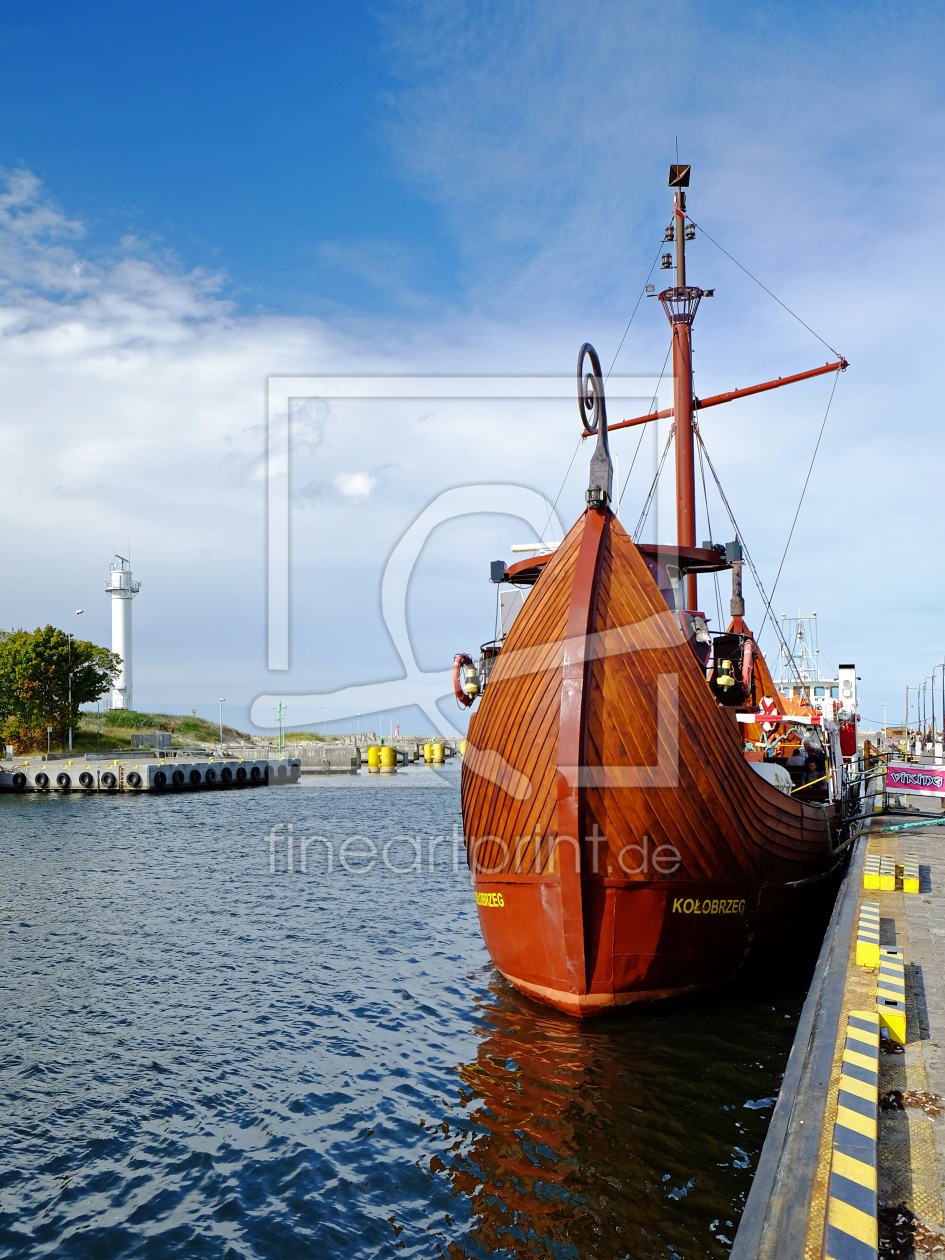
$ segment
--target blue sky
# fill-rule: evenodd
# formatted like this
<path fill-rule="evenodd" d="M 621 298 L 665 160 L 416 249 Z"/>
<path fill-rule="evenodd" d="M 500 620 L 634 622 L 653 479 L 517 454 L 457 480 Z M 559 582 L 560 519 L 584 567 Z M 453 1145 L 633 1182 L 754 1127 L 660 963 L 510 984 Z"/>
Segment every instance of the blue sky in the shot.
<path fill-rule="evenodd" d="M 125 233 L 137 234 L 156 251 L 172 250 L 185 270 L 199 266 L 227 271 L 228 290 L 242 310 L 331 311 L 339 303 L 354 310 L 376 309 L 388 296 L 332 262 L 324 247 L 372 240 L 426 261 L 425 285 L 440 296 L 455 290 L 455 256 L 434 203 L 397 175 L 378 123 L 394 86 L 373 4 L 220 3 L 99 3 L 83 7 L 41 2 L 5 5 L 0 50 L 4 163 L 29 166 L 86 225 L 88 248 L 107 251 Z"/>
<path fill-rule="evenodd" d="M 221 693 L 244 713 L 257 693 L 328 691 L 396 674 L 397 660 L 379 613 L 381 568 L 395 541 L 437 494 L 459 483 L 513 481 L 555 498 L 574 450 L 575 425 L 565 417 L 331 412 L 295 435 L 293 668 L 275 683 L 265 665 L 265 394 L 272 373 L 571 373 L 577 346 L 590 339 L 610 364 L 670 217 L 665 170 L 675 153 L 693 164 L 691 214 L 852 363 L 839 386 L 776 601 L 779 612 L 818 611 L 825 656 L 862 662 L 866 715 L 878 718 L 943 655 L 938 570 L 923 548 L 937 539 L 942 455 L 937 207 L 942 181 L 942 15 L 934 5 L 659 5 L 647 3 L 388 3 L 365 5 L 7 4 L 0 22 L 0 435 L 12 478 L 0 509 L 3 540 L 29 538 L 32 550 L 7 546 L 4 624 L 37 625 L 84 605 L 86 633 L 108 642 L 108 605 L 101 588 L 114 540 L 130 537 L 143 590 L 135 606 L 137 704 L 211 713 Z M 776 572 L 830 391 L 824 379 L 715 411 L 702 428 L 763 577 Z M 823 363 L 828 351 L 701 236 L 691 246 L 691 279 L 718 292 L 699 314 L 695 334 L 696 390 L 701 396 Z M 418 660 L 439 669 L 492 632 L 487 562 L 530 534 L 525 525 L 494 515 L 441 526 L 423 552 L 410 592 Z M 653 302 L 641 307 L 618 359 L 617 372 L 658 373 L 669 330 Z M 579 513 L 587 461 L 579 453 L 558 504 L 565 525 Z M 629 437 L 614 438 L 619 460 L 628 467 Z M 646 489 L 633 482 L 627 515 Z"/>

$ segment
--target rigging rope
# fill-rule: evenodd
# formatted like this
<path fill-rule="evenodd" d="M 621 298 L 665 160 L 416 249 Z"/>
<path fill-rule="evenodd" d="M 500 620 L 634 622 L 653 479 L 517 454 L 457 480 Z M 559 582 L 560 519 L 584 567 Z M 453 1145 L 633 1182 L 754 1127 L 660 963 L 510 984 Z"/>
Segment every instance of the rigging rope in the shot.
<path fill-rule="evenodd" d="M 631 476 L 646 430 L 648 421 L 641 426 L 641 434 L 631 464 L 630 469 L 624 483 L 623 489 L 619 491 L 617 503 L 618 511 Z M 657 386 L 657 390 L 651 403 L 651 408 L 654 407 L 658 400 L 659 388 L 663 378 L 670 354 L 672 350 L 672 343 L 670 343 L 659 378 Z"/>
<path fill-rule="evenodd" d="M 712 540 L 712 531 L 705 476 L 703 453 L 701 444 L 698 450 L 700 473 L 703 489 L 707 523 L 710 543 Z M 717 571 L 713 575 L 719 627 L 722 627 L 722 614 L 720 590 Z M 698 426 L 694 421 L 694 428 L 697 430 Z"/>
<path fill-rule="evenodd" d="M 636 313 L 646 293 L 646 286 L 649 282 L 656 264 L 660 257 L 662 246 L 662 242 L 657 251 L 656 255 L 647 276 L 642 290 L 631 315 L 612 362 L 605 379 L 607 381 L 613 369 Z"/>
<path fill-rule="evenodd" d="M 545 533 L 552 518 L 559 499 L 571 470 L 578 451 L 586 435 L 582 433 L 580 437 L 573 453 L 565 475 L 558 492 L 549 512 L 545 525 L 541 533 L 539 541 L 545 543 Z"/>
<path fill-rule="evenodd" d="M 833 385 L 817 441 L 792 524 L 771 593 L 771 599 L 773 600 L 781 574 L 788 550 L 804 499 L 812 471 L 823 435 L 839 377 L 840 369 L 836 371 Z M 770 604 L 762 623 L 758 636 L 759 641 L 768 615 L 771 611 Z"/>
<path fill-rule="evenodd" d="M 688 222 L 695 227 L 738 267 L 757 284 L 808 331 L 838 358 L 844 357 L 827 342 L 759 280 L 710 235 L 703 227 L 690 218 L 686 216 Z"/>
<path fill-rule="evenodd" d="M 765 606 L 770 612 L 770 602 L 766 595 L 756 568 L 744 540 L 711 459 L 698 428 L 694 426 L 693 431 L 714 479 L 723 504 L 742 547 L 754 581 Z M 800 670 L 780 630 L 777 621 L 772 618 L 772 625 L 783 649 L 794 670 L 799 682 L 803 682 Z"/>
<path fill-rule="evenodd" d="M 628 334 L 634 318 L 646 292 L 646 288 L 661 253 L 661 247 L 660 245 L 652 263 L 640 294 L 634 307 L 627 325 L 607 374 L 605 381 L 609 379 L 617 359 Z M 551 520 L 561 494 L 563 490 L 577 454 L 583 440 L 586 435 L 582 433 L 574 452 L 565 475 L 550 511 L 544 527 L 540 536 L 540 541 L 545 542 L 545 533 Z M 631 473 L 633 468 L 633 464 L 631 464 Z M 620 500 L 618 497 L 618 509 Z M 660 379 L 662 381 L 662 372 Z M 634 462 L 636 457 L 635 453 Z"/>
<path fill-rule="evenodd" d="M 632 538 L 633 543 L 637 543 L 645 525 L 648 514 L 657 490 L 659 479 L 675 434 L 675 424 L 671 424 L 666 444 L 650 489 Z"/>

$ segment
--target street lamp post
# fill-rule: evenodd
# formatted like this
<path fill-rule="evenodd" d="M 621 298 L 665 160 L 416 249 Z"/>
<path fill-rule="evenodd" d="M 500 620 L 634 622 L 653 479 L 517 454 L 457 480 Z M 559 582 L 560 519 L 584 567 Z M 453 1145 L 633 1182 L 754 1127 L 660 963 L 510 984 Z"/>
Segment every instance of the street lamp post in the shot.
<path fill-rule="evenodd" d="M 223 735 L 223 723 L 222 719 L 223 713 L 223 705 L 225 702 L 225 698 L 220 698 L 219 701 L 220 708 L 219 725 L 219 731 L 220 745 L 222 750 L 224 744 Z"/>
<path fill-rule="evenodd" d="M 933 764 L 939 764 L 940 751 L 941 745 L 938 738 L 937 725 L 935 713 L 935 690 L 934 683 L 935 675 L 938 671 L 942 670 L 942 686 L 943 690 L 942 703 L 942 709 L 943 727 L 945 727 L 945 662 L 933 667 L 932 682 L 932 719 L 933 741 Z M 945 755 L 941 758 L 945 762 Z"/>
<path fill-rule="evenodd" d="M 72 639 L 71 630 L 71 620 L 76 616 L 83 614 L 83 609 L 78 609 L 68 619 L 67 627 L 68 631 L 68 664 L 69 668 L 68 679 L 68 694 L 69 716 L 68 743 L 69 754 L 73 752 L 72 704 L 71 689 L 72 678 L 71 661 L 71 643 Z"/>

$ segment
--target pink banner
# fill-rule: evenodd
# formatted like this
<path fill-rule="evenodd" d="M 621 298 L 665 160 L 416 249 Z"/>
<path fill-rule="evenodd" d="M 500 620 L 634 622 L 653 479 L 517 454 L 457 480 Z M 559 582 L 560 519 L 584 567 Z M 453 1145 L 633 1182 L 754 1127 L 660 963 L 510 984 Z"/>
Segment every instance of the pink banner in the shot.
<path fill-rule="evenodd" d="M 930 796 L 945 796 L 945 766 L 922 766 L 915 764 L 898 764 L 890 762 L 887 767 L 886 784 L 886 792 L 918 794 Z"/>

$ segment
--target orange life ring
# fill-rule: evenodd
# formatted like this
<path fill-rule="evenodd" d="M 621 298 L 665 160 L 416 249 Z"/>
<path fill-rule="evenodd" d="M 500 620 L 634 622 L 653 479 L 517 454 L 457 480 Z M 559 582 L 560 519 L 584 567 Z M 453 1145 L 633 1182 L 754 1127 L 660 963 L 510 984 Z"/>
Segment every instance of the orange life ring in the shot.
<path fill-rule="evenodd" d="M 462 686 L 462 670 L 464 666 L 473 667 L 473 660 L 466 653 L 457 653 L 454 657 L 452 675 L 454 693 L 459 704 L 465 707 L 471 707 L 476 697 L 465 693 Z"/>

